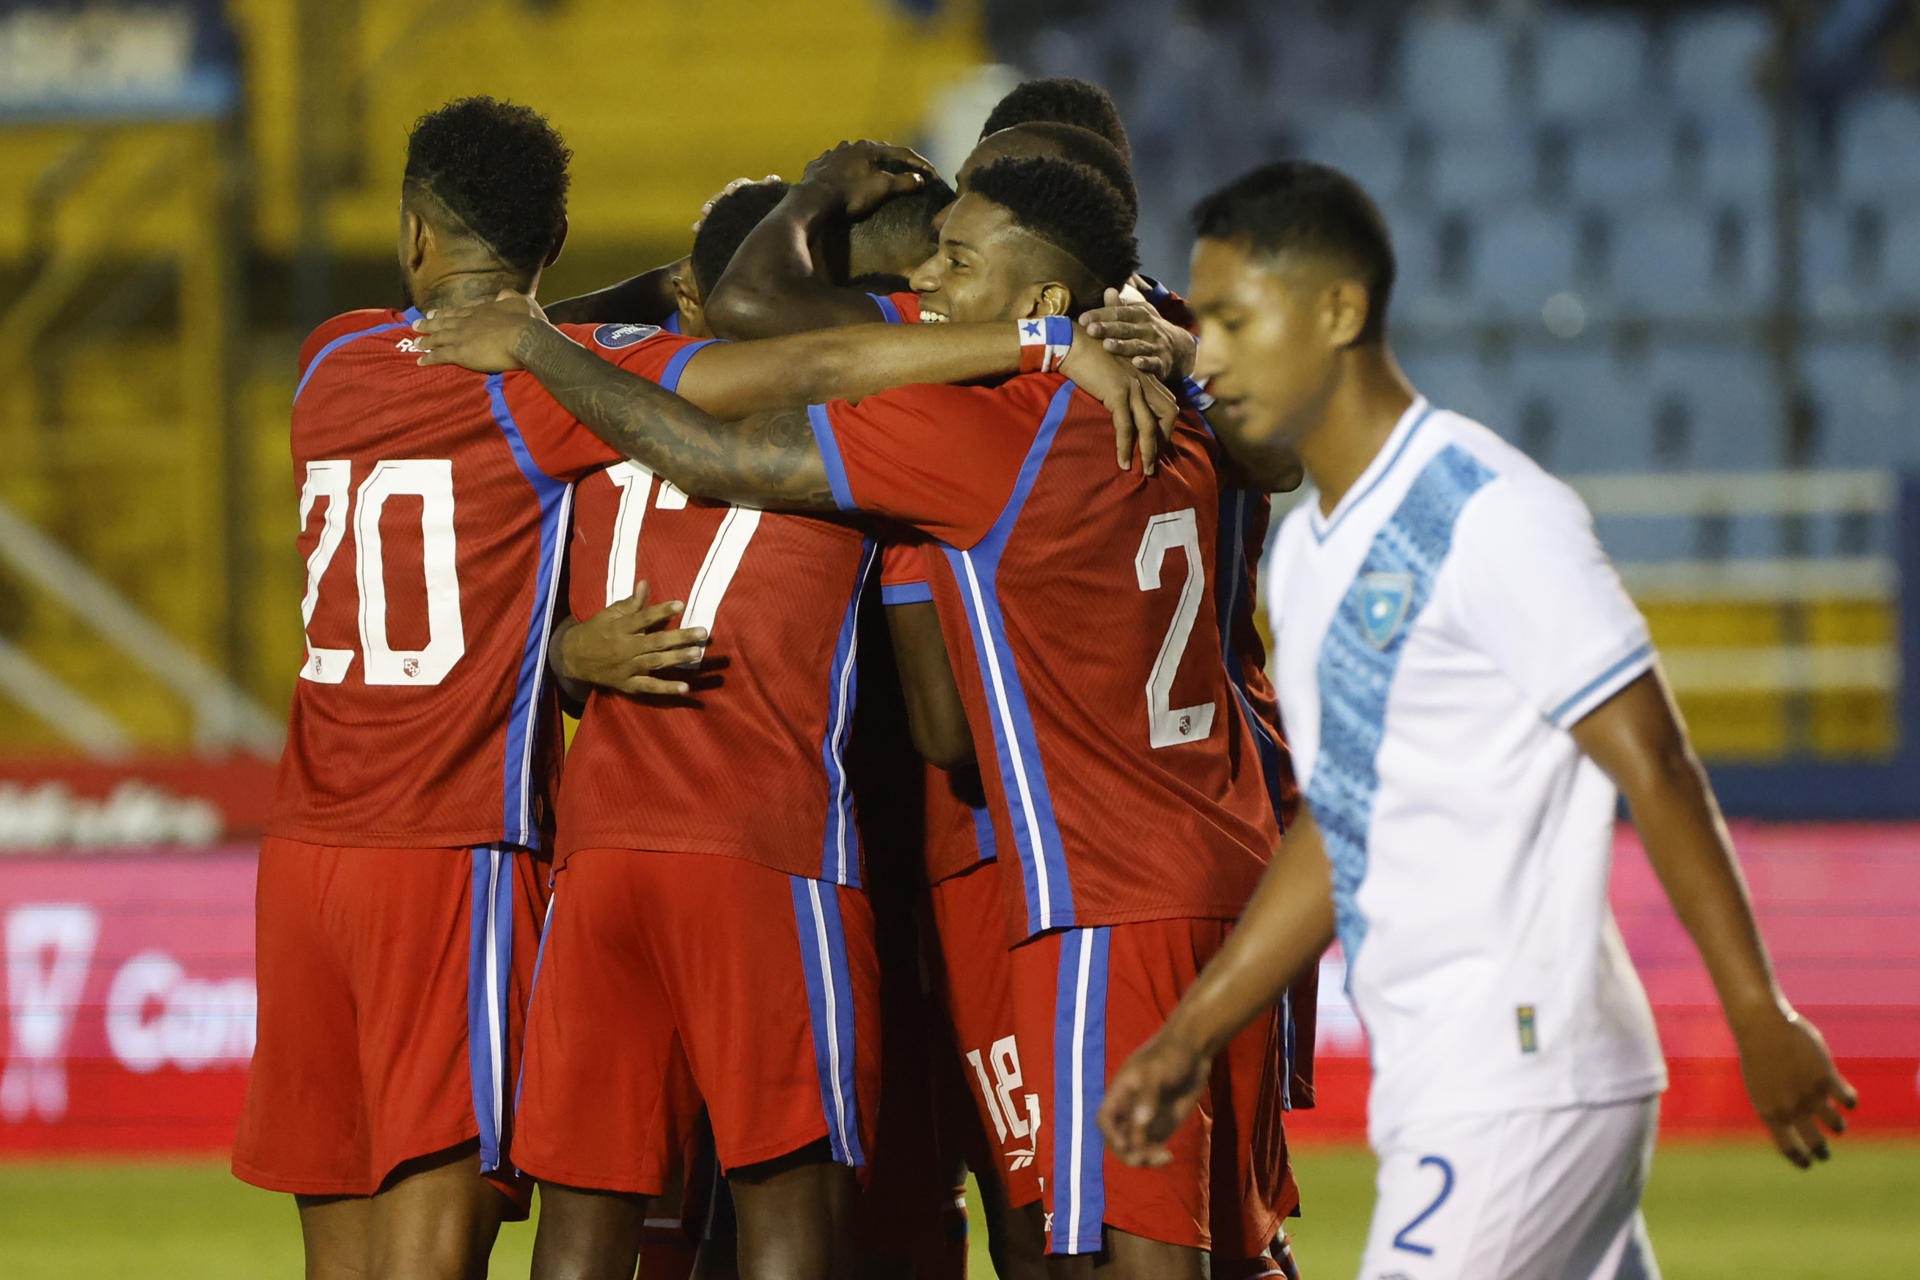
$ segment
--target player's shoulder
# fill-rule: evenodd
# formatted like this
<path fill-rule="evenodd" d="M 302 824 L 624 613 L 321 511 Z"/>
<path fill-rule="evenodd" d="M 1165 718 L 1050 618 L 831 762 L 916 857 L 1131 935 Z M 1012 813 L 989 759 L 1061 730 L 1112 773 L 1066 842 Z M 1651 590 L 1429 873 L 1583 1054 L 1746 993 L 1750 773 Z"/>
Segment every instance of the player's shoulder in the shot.
<path fill-rule="evenodd" d="M 560 331 L 589 349 L 601 354 L 624 351 L 644 343 L 675 346 L 688 345 L 700 340 L 666 330 L 657 325 L 641 323 L 570 323 L 557 326 Z"/>
<path fill-rule="evenodd" d="M 1555 529 L 1570 533 L 1591 531 L 1591 516 L 1577 492 L 1484 424 L 1457 413 L 1435 409 L 1431 447 L 1455 450 L 1466 456 L 1480 473 L 1478 485 L 1461 509 L 1456 540 L 1498 549 L 1509 538 L 1550 536 Z"/>
<path fill-rule="evenodd" d="M 303 342 L 299 359 L 299 369 L 304 374 L 329 346 L 407 323 L 404 312 L 385 308 L 355 310 L 335 316 L 316 327 Z"/>

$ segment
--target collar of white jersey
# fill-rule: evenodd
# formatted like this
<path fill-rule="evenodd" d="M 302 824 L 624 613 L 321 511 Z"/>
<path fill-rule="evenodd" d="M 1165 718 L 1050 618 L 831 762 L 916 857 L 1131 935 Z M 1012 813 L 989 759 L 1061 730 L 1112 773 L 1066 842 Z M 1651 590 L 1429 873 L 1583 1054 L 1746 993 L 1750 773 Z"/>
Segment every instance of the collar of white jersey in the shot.
<path fill-rule="evenodd" d="M 1327 516 L 1321 516 L 1317 495 L 1309 499 L 1308 512 L 1309 524 L 1317 542 L 1324 543 L 1354 507 L 1363 502 L 1387 477 L 1402 458 L 1418 430 L 1432 413 L 1432 407 L 1425 397 L 1417 394 L 1368 466 Z"/>

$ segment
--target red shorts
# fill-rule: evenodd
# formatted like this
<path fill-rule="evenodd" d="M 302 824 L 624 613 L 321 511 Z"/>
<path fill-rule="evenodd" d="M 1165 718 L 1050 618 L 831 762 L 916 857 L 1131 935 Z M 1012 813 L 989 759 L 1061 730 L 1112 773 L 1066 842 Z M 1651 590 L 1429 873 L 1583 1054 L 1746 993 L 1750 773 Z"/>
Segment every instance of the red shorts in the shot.
<path fill-rule="evenodd" d="M 240 1179 L 268 1189 L 314 1195 L 371 1195 L 401 1163 L 479 1139 L 484 1171 L 500 1170 L 511 1125 L 509 1106 L 534 966 L 545 875 L 532 853 L 506 845 L 461 849 L 340 848 L 269 837 L 262 844 L 257 883 L 257 1042 L 232 1162 Z M 524 1209 L 528 1186 L 508 1172 L 497 1180 Z"/>
<path fill-rule="evenodd" d="M 990 860 L 930 887 L 930 895 L 937 953 L 933 958 L 935 992 L 951 1019 L 965 1077 L 979 1114 L 978 1125 L 998 1170 L 1010 1204 L 1018 1207 L 1041 1199 L 1040 1168 L 1035 1159 L 1035 1139 L 1043 1098 L 1025 1078 L 1015 1028 L 1012 961 L 1006 946 L 1006 926 L 998 862 Z"/>
<path fill-rule="evenodd" d="M 1049 1121 L 1040 1130 L 1037 1157 L 1044 1176 L 1050 1253 L 1082 1254 L 1102 1251 L 1102 1225 L 1161 1242 L 1213 1251 L 1216 1260 L 1254 1258 L 1272 1244 L 1298 1200 L 1288 1166 L 1283 1128 L 1284 1025 L 1278 1009 L 1257 1020 L 1222 1053 L 1195 1113 L 1171 1138 L 1172 1162 L 1160 1168 L 1126 1168 L 1108 1154 L 1096 1119 L 1108 1077 L 1155 1032 L 1233 927 L 1227 920 L 1175 919 L 1055 932 L 1012 950 L 1017 1026 L 1031 1087 L 1041 1092 Z"/>
<path fill-rule="evenodd" d="M 558 872 L 528 1023 L 526 1061 L 519 1099 L 515 1163 L 540 1180 L 584 1188 L 660 1196 L 681 1161 L 705 1100 L 719 1160 L 728 1171 L 783 1156 L 826 1137 L 836 1161 L 864 1166 L 868 1110 L 877 1094 L 877 976 L 871 907 L 860 891 L 793 876 L 743 859 L 719 855 L 595 849 L 572 853 Z"/>

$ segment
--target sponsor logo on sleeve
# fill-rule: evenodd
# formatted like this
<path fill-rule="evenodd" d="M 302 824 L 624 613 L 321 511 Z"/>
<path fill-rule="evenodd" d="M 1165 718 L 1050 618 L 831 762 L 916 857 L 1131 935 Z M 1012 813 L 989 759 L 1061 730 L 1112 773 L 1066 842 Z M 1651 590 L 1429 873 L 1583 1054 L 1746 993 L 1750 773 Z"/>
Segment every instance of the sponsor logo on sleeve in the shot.
<path fill-rule="evenodd" d="M 607 349 L 620 349 L 635 345 L 660 332 L 660 326 L 637 324 L 602 324 L 595 329 L 592 336 L 595 343 Z"/>

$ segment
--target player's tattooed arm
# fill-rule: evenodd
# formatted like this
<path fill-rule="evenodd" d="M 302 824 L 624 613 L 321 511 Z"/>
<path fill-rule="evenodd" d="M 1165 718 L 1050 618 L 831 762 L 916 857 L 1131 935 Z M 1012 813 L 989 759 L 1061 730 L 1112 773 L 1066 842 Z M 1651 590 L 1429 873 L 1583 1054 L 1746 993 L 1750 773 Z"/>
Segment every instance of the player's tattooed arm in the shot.
<path fill-rule="evenodd" d="M 1334 936 L 1334 915 L 1330 870 L 1323 841 L 1310 813 L 1304 813 L 1286 834 L 1231 935 L 1183 996 L 1161 1030 L 1127 1060 L 1112 1079 L 1098 1117 L 1110 1150 L 1127 1165 L 1163 1166 L 1171 1157 L 1165 1144 L 1194 1107 L 1219 1052 L 1258 1015 L 1272 1008 L 1291 984 L 1311 967 Z"/>
<path fill-rule="evenodd" d="M 705 317 L 716 333 L 729 338 L 761 338 L 879 320 L 878 308 L 866 291 L 838 282 L 831 263 L 851 221 L 859 219 L 891 195 L 915 189 L 932 166 L 909 149 L 865 141 L 841 144 L 810 163 L 803 177 L 743 241 L 704 304 Z"/>
<path fill-rule="evenodd" d="M 688 401 L 589 352 L 548 324 L 523 325 L 511 351 L 517 364 L 535 376 L 560 405 L 617 450 L 694 495 L 769 508 L 830 510 L 836 507 L 822 456 L 804 406 L 765 412 L 730 421 L 710 415 Z"/>
<path fill-rule="evenodd" d="M 1728 830 L 1663 676 L 1655 666 L 1572 726 L 1574 742 L 1620 787 L 1657 876 L 1704 961 L 1736 1040 L 1749 1097 L 1783 1155 L 1801 1169 L 1830 1155 L 1824 1128 L 1838 1135 L 1847 1129 L 1843 1110 L 1855 1107 L 1858 1095 L 1838 1071 L 1818 1030 L 1795 1011 L 1776 982 Z"/>

